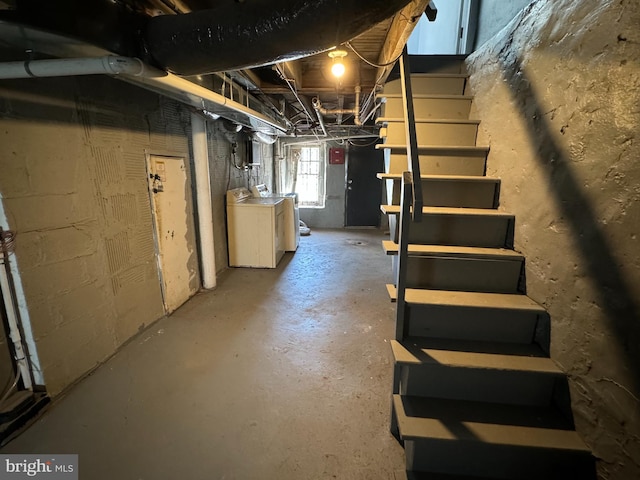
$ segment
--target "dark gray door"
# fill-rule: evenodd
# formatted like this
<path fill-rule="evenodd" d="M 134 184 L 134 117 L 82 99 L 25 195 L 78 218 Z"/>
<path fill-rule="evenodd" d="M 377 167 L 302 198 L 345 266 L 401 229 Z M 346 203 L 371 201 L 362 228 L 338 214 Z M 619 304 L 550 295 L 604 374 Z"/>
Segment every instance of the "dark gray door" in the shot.
<path fill-rule="evenodd" d="M 371 144 L 367 146 L 349 146 L 347 161 L 346 220 L 346 226 L 371 226 L 378 227 L 380 223 L 380 206 L 382 195 L 382 189 L 381 180 L 376 177 L 377 173 L 384 172 L 384 158 L 382 150 L 376 150 L 375 145 Z"/>

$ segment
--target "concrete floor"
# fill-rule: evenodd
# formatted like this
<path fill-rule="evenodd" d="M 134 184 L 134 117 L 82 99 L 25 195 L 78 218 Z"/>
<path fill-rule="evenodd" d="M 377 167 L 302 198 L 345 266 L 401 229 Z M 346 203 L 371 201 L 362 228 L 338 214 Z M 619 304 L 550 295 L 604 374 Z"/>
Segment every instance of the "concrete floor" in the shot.
<path fill-rule="evenodd" d="M 388 431 L 392 369 L 389 339 L 393 337 L 394 307 L 388 300 L 384 284 L 390 280 L 391 263 L 381 250 L 382 233 L 374 230 L 314 230 L 311 236 L 303 238 L 296 254 L 287 254 L 276 270 L 231 269 L 220 278 L 217 290 L 199 294 L 172 315 L 157 322 L 59 400 L 30 429 L 2 449 L 2 453 L 79 453 L 81 479 L 104 480 L 223 479 L 287 479 L 396 480 L 404 478 L 404 451 Z"/>

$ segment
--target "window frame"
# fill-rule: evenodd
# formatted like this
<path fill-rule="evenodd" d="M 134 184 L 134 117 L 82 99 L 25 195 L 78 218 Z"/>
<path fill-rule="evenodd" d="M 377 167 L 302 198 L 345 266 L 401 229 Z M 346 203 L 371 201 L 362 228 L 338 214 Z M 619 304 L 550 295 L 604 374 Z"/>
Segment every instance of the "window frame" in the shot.
<path fill-rule="evenodd" d="M 296 186 L 295 190 L 298 195 L 298 203 L 300 208 L 312 208 L 321 209 L 325 208 L 326 202 L 326 156 L 325 149 L 321 143 L 315 143 L 311 144 L 290 146 L 289 154 L 291 159 L 295 158 L 296 152 L 299 152 L 296 169 Z M 309 177 L 316 177 L 317 196 L 315 201 L 311 201 L 305 198 L 300 192 L 300 188 L 303 182 L 301 182 L 301 175 L 306 175 Z M 310 164 L 317 163 L 317 174 L 309 173 L 301 173 L 304 169 L 303 163 Z M 305 160 L 305 150 L 315 150 L 317 153 L 317 160 Z M 306 168 L 307 172 L 313 168 Z"/>

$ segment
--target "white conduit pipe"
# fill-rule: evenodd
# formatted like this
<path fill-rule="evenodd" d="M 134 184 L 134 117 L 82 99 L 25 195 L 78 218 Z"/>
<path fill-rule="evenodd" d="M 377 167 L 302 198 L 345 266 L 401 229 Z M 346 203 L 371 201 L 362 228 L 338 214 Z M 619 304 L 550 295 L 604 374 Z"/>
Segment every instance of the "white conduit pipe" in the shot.
<path fill-rule="evenodd" d="M 140 59 L 128 57 L 110 56 L 102 56 L 104 57 L 40 60 L 29 60 L 21 62 L 6 62 L 0 63 L 0 79 L 12 79 L 67 76 L 78 75 L 105 74 L 125 74 L 133 76 L 145 76 L 145 65 Z"/>
<path fill-rule="evenodd" d="M 0 79 L 15 79 L 70 76 L 100 74 L 112 75 L 116 78 L 123 80 L 190 105 L 201 110 L 206 102 L 225 107 L 234 112 L 240 113 L 280 131 L 284 132 L 288 129 L 275 120 L 181 77 L 157 69 L 144 63 L 139 58 L 114 56 L 105 56 L 101 57 L 64 59 L 39 60 L 16 62 L 0 62 Z"/>
<path fill-rule="evenodd" d="M 2 261 L 0 264 L 0 289 L 4 300 L 10 339 L 13 343 L 16 363 L 23 381 L 24 387 L 29 390 L 33 389 L 31 381 L 31 376 L 29 364 L 27 359 L 18 325 L 18 320 L 16 308 L 13 299 L 13 294 L 7 273 L 7 266 L 8 260 L 0 251 L 0 258 Z"/>
<path fill-rule="evenodd" d="M 199 113 L 191 113 L 191 119 L 192 137 L 195 171 L 197 205 L 201 251 L 202 284 L 205 289 L 212 289 L 216 287 L 216 274 L 213 221 L 212 214 L 212 198 L 211 194 L 206 121 Z"/>

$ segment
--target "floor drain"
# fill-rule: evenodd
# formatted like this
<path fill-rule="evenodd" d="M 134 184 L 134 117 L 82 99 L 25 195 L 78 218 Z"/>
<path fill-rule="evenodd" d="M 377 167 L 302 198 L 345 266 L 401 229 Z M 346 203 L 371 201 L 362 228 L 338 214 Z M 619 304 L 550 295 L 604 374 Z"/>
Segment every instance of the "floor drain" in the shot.
<path fill-rule="evenodd" d="M 347 240 L 347 243 L 357 246 L 363 246 L 368 244 L 367 242 L 359 240 Z"/>

